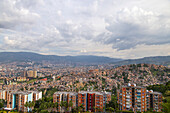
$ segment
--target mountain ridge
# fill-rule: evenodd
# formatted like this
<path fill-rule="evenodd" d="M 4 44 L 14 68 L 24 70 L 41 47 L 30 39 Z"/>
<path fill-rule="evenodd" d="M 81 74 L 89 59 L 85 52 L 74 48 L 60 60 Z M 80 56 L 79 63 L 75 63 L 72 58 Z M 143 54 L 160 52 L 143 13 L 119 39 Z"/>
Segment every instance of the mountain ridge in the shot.
<path fill-rule="evenodd" d="M 104 63 L 108 63 L 123 60 L 121 59 L 116 58 L 112 58 L 101 56 L 86 55 L 74 56 L 66 56 L 50 55 L 44 55 L 36 53 L 30 52 L 0 52 L 0 62 L 6 62 L 23 61 L 41 61 L 39 62 L 44 61 L 52 61 L 60 63 L 68 62 L 71 63 L 69 62 L 78 63 L 102 63 L 100 64 Z"/>
<path fill-rule="evenodd" d="M 170 56 L 149 56 L 151 57 L 147 57 L 136 59 L 129 59 L 116 62 L 112 63 L 115 65 L 119 66 L 123 65 L 136 64 L 144 63 L 149 64 L 163 65 L 167 66 L 170 65 Z"/>
<path fill-rule="evenodd" d="M 112 58 L 103 56 L 87 55 L 70 56 L 66 56 L 50 55 L 45 55 L 37 53 L 31 52 L 0 52 L 0 61 L 1 63 L 16 62 L 33 61 L 40 62 L 45 61 L 49 61 L 55 63 L 74 63 L 91 64 L 112 64 L 116 66 L 126 65 L 133 64 L 145 63 L 150 64 L 164 65 L 166 66 L 170 65 L 170 56 L 155 56 L 147 57 L 136 59 L 128 59 Z"/>

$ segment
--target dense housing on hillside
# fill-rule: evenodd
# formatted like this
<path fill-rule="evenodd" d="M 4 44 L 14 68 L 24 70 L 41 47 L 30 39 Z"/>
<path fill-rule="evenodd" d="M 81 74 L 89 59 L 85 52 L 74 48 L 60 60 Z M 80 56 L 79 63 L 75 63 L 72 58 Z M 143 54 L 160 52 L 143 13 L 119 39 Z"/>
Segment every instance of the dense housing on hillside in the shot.
<path fill-rule="evenodd" d="M 137 86 L 135 85 L 137 84 L 130 84 L 130 83 L 126 86 L 121 86 L 120 90 L 118 90 L 117 95 L 118 99 L 119 109 L 124 111 L 128 110 L 128 111 L 130 110 L 143 112 L 149 110 L 149 109 L 153 109 L 153 111 L 161 112 L 162 106 L 161 107 L 162 101 L 162 94 L 158 92 L 148 91 L 145 87 Z"/>

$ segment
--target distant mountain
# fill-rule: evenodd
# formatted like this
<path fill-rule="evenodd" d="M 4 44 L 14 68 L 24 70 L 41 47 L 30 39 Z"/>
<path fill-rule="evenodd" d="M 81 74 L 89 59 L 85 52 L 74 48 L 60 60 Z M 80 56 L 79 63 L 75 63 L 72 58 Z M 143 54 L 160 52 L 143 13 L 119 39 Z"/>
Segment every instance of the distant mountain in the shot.
<path fill-rule="evenodd" d="M 61 64 L 59 63 L 70 64 L 107 64 L 105 63 L 113 64 L 117 66 L 132 64 L 146 63 L 149 64 L 165 65 L 166 66 L 170 65 L 170 56 L 165 56 L 147 57 L 139 59 L 135 59 L 125 60 L 116 58 L 112 58 L 101 56 L 84 55 L 80 56 L 65 56 L 49 55 L 45 55 L 29 52 L 0 52 L 0 63 L 17 62 L 33 61 L 37 62 L 48 61 L 54 63 Z"/>
<path fill-rule="evenodd" d="M 123 65 L 136 64 L 144 63 L 149 64 L 163 65 L 166 66 L 170 65 L 170 56 L 156 56 L 154 57 L 146 57 L 139 59 L 132 59 L 126 60 L 115 62 L 113 62 L 113 64 L 119 66 Z"/>
<path fill-rule="evenodd" d="M 100 56 L 85 56 L 87 55 L 83 56 L 64 56 L 48 55 L 43 55 L 35 53 L 29 52 L 0 52 L 0 61 L 1 63 L 10 62 L 16 62 L 33 61 L 38 62 L 47 61 L 55 63 L 76 63 L 93 64 L 101 64 L 115 62 L 120 61 L 123 59 L 112 58 Z"/>

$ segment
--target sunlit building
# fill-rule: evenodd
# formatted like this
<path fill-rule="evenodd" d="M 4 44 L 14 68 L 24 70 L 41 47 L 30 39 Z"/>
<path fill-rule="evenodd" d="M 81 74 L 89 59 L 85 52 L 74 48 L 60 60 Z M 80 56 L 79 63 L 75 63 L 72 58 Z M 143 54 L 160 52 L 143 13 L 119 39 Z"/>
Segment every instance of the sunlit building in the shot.
<path fill-rule="evenodd" d="M 161 93 L 151 91 L 147 91 L 145 87 L 140 86 L 136 86 L 136 84 L 130 84 L 130 83 L 126 86 L 121 86 L 120 90 L 118 90 L 117 95 L 118 99 L 119 109 L 125 111 L 130 111 L 128 110 L 143 112 L 148 110 L 152 108 L 153 108 L 154 111 L 161 111 L 162 108 L 161 107 L 162 100 Z"/>

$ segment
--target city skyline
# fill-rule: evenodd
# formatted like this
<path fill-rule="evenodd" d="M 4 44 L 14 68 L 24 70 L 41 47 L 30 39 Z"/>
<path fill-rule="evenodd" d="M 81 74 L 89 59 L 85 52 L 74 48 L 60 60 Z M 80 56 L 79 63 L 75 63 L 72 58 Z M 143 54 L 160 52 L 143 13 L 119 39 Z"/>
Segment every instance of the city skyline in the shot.
<path fill-rule="evenodd" d="M 0 52 L 7 51 L 21 51 L 34 52 L 42 54 L 67 56 L 65 55 L 89 55 L 106 56 L 114 58 L 133 59 L 151 56 L 166 56 L 170 55 L 170 19 L 169 21 L 170 13 L 169 7 L 170 1 L 168 0 L 149 0 L 151 1 L 141 0 L 137 1 L 133 0 L 128 1 L 124 0 L 106 0 L 108 1 L 100 0 L 95 0 L 93 1 L 89 0 L 85 1 L 71 0 L 38 0 L 34 1 L 26 0 L 1 0 L 0 5 L 1 10 L 0 17 Z"/>

